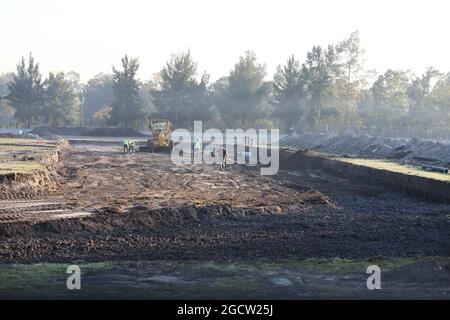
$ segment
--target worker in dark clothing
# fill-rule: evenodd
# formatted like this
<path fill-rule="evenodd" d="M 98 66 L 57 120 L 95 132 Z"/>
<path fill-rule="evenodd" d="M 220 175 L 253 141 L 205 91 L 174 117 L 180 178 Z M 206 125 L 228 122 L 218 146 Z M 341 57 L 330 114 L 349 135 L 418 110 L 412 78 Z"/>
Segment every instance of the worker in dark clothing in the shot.
<path fill-rule="evenodd" d="M 129 149 L 128 150 L 129 141 L 127 140 L 123 140 L 123 153 L 124 155 L 128 153 Z"/>
<path fill-rule="evenodd" d="M 220 166 L 220 170 L 224 169 L 226 168 L 227 152 L 226 148 L 225 146 L 220 146 L 216 152 L 216 156 L 217 155 L 220 157 L 221 161 Z"/>

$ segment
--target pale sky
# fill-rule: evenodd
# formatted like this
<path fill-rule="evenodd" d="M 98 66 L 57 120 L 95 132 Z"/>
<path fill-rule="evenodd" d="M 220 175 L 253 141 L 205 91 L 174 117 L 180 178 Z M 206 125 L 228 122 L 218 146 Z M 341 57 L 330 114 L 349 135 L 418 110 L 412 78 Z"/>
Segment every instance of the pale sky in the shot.
<path fill-rule="evenodd" d="M 110 73 L 112 65 L 119 65 L 121 57 L 125 54 L 139 58 L 141 65 L 139 75 L 142 80 L 147 80 L 159 71 L 171 53 L 190 49 L 193 56 L 198 62 L 199 74 L 206 70 L 211 74 L 212 80 L 227 75 L 239 57 L 247 50 L 253 50 L 261 61 L 267 64 L 268 77 L 272 77 L 277 65 L 284 63 L 289 55 L 294 54 L 302 63 L 313 44 L 324 45 L 337 42 L 359 29 L 363 46 L 366 50 L 367 66 L 381 72 L 388 68 L 399 69 L 410 69 L 420 75 L 429 65 L 446 72 L 450 71 L 450 0 L 235 0 L 0 0 L 0 73 L 13 71 L 21 56 L 32 52 L 46 77 L 48 71 L 77 71 L 84 82 L 99 72 Z"/>

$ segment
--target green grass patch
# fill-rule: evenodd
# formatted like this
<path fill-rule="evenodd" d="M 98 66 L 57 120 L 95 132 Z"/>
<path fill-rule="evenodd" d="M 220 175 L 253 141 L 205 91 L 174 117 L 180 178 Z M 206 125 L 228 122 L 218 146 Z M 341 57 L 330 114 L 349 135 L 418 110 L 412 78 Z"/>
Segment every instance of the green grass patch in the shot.
<path fill-rule="evenodd" d="M 305 259 L 307 260 L 287 259 L 274 261 L 256 260 L 222 262 L 202 261 L 118 261 L 85 263 L 81 261 L 69 263 L 0 264 L 0 298 L 47 298 L 209 298 L 375 298 L 438 298 L 445 299 L 450 291 L 443 280 L 450 265 L 450 257 L 374 257 L 368 259 L 354 260 L 335 258 Z M 366 285 L 367 274 L 366 270 L 369 265 L 379 265 L 382 271 L 382 291 L 368 291 Z M 67 291 L 66 282 L 68 275 L 66 271 L 69 264 L 78 264 L 81 269 L 81 291 Z M 427 275 L 417 279 L 417 275 Z"/>
<path fill-rule="evenodd" d="M 45 169 L 44 165 L 36 161 L 31 161 L 27 162 L 5 163 L 0 163 L 0 176 L 1 174 L 22 173 L 31 173 Z"/>
<path fill-rule="evenodd" d="M 450 175 L 442 173 L 436 172 L 432 172 L 426 171 L 420 168 L 409 165 L 406 165 L 388 161 L 375 159 L 349 158 L 333 158 L 336 160 L 348 163 L 359 166 L 367 167 L 399 173 L 407 175 L 419 176 L 424 178 L 437 180 L 446 182 L 450 182 Z"/>
<path fill-rule="evenodd" d="M 22 173 L 26 174 L 45 169 L 44 165 L 40 163 L 40 159 L 44 156 L 53 152 L 57 146 L 56 142 L 44 140 L 23 139 L 11 138 L 0 138 L 0 174 Z M 32 157 L 36 159 L 31 161 L 20 161 L 25 156 Z M 14 154 L 17 158 L 13 158 Z"/>

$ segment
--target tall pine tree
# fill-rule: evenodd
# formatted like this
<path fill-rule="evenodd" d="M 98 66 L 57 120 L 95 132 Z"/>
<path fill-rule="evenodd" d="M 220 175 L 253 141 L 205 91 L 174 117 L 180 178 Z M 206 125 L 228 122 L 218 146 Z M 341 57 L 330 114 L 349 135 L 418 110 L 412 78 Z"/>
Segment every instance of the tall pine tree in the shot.
<path fill-rule="evenodd" d="M 274 76 L 273 86 L 274 90 L 274 115 L 279 118 L 284 126 L 284 130 L 289 130 L 299 119 L 303 112 L 303 108 L 305 96 L 305 82 L 299 61 L 295 60 L 293 55 L 287 59 L 286 65 L 282 66 L 278 66 L 277 71 Z"/>
<path fill-rule="evenodd" d="M 41 113 L 44 99 L 44 89 L 41 74 L 39 70 L 39 64 L 35 62 L 31 54 L 30 55 L 27 65 L 23 56 L 21 60 L 17 66 L 17 70 L 13 77 L 12 81 L 8 83 L 9 94 L 7 97 L 11 106 L 15 109 L 15 118 L 29 128 L 32 120 L 37 118 L 40 113 Z"/>
<path fill-rule="evenodd" d="M 111 123 L 127 127 L 133 126 L 136 127 L 142 119 L 143 112 L 142 109 L 142 105 L 139 94 L 141 84 L 136 78 L 137 72 L 139 65 L 137 58 L 130 58 L 126 55 L 122 59 L 122 64 L 123 70 L 118 70 L 113 66 L 113 96 L 111 116 Z"/>
<path fill-rule="evenodd" d="M 177 127 L 183 126 L 190 129 L 193 125 L 193 121 L 200 120 L 205 122 L 210 119 L 211 115 L 210 107 L 211 105 L 209 91 L 209 76 L 205 72 L 199 81 L 197 78 L 197 64 L 193 59 L 189 51 L 172 55 L 170 60 L 166 63 L 160 73 L 160 80 L 159 82 L 160 90 L 152 90 L 152 94 L 154 98 L 154 104 L 157 109 L 158 116 L 167 117 L 173 121 Z"/>
<path fill-rule="evenodd" d="M 63 124 L 69 124 L 73 122 L 76 117 L 80 102 L 76 91 L 71 81 L 67 79 L 65 73 L 61 72 L 56 74 L 50 73 L 48 78 L 45 82 L 45 93 L 44 116 L 47 122 L 50 122 L 53 127 Z"/>

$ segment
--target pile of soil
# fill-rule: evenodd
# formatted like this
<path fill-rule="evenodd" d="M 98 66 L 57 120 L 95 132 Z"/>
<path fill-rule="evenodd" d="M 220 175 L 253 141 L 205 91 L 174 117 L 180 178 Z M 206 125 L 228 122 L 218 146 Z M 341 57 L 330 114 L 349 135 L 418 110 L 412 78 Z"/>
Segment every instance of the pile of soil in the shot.
<path fill-rule="evenodd" d="M 280 158 L 282 157 L 282 153 L 286 154 L 286 160 L 280 159 L 280 164 L 282 169 L 295 169 L 299 168 L 310 169 L 316 169 L 320 168 L 320 158 L 313 152 L 309 150 L 303 150 L 301 149 L 295 152 L 291 150 L 282 150 L 280 153 Z"/>
<path fill-rule="evenodd" d="M 306 133 L 301 135 L 295 134 L 285 137 L 280 142 L 280 146 L 315 150 L 335 154 L 342 154 L 360 157 L 373 158 L 404 159 L 408 160 L 421 159 L 422 161 L 439 162 L 447 166 L 450 162 L 450 143 L 416 138 L 410 139 L 391 138 L 365 135 L 357 135 L 347 134 L 339 135 L 312 133 Z"/>
<path fill-rule="evenodd" d="M 86 130 L 79 135 L 84 136 L 88 136 L 109 137 L 145 137 L 146 135 L 134 129 L 130 128 L 96 128 L 94 129 Z"/>
<path fill-rule="evenodd" d="M 0 133 L 0 138 L 16 138 L 17 136 L 16 134 L 8 133 L 2 133 L 1 135 Z"/>
<path fill-rule="evenodd" d="M 100 128 L 72 127 L 56 127 L 42 126 L 35 128 L 32 132 L 33 134 L 37 134 L 41 136 L 59 135 L 60 136 L 87 136 L 110 137 L 144 137 L 145 135 L 138 131 L 134 129 L 130 128 Z"/>
<path fill-rule="evenodd" d="M 217 205 L 201 206 L 191 205 L 184 207 L 173 207 L 154 209 L 139 205 L 131 208 L 126 214 L 114 207 L 107 207 L 97 210 L 96 214 L 84 218 L 74 219 L 51 219 L 34 223 L 28 221 L 0 223 L 0 239 L 9 238 L 15 236 L 40 237 L 45 236 L 64 236 L 67 232 L 74 233 L 79 232 L 105 236 L 123 236 L 124 232 L 140 234 L 156 230 L 162 227 L 170 227 L 183 226 L 187 228 L 197 227 L 201 225 L 212 225 L 217 224 L 221 221 L 235 221 L 253 219 L 271 215 L 285 215 L 302 210 L 303 206 L 272 206 L 256 208 L 241 208 L 228 205 Z M 305 199 L 305 204 L 310 200 Z"/>
<path fill-rule="evenodd" d="M 25 161 L 36 161 L 43 165 L 41 168 L 28 172 L 13 172 L 9 174 L 0 175 L 0 200 L 29 199 L 44 197 L 50 192 L 55 192 L 59 187 L 59 176 L 55 170 L 54 166 L 61 160 L 63 152 L 68 148 L 68 144 L 66 140 L 61 140 L 54 144 L 54 148 L 51 152 L 39 154 L 30 153 L 29 151 L 22 156 L 19 152 L 18 155 L 18 160 Z M 38 143 L 33 145 L 39 145 Z"/>
<path fill-rule="evenodd" d="M 37 127 L 31 131 L 31 133 L 36 134 L 40 136 L 54 135 L 67 136 L 77 136 L 88 130 L 88 128 L 70 127 L 57 127 L 43 126 L 39 126 L 41 127 Z"/>

